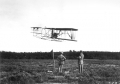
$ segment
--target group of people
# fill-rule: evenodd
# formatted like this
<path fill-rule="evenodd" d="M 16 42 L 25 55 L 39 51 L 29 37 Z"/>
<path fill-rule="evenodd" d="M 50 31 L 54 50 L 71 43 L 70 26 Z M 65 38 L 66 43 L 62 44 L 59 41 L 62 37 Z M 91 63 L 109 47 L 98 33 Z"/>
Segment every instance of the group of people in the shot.
<path fill-rule="evenodd" d="M 57 57 L 58 65 L 59 66 L 58 69 L 59 72 L 62 72 L 62 70 L 64 63 L 66 59 L 64 55 L 63 56 L 63 52 L 61 52 L 61 54 Z M 78 58 L 78 63 L 79 73 L 82 73 L 83 71 L 83 65 L 84 55 L 82 51 L 80 51 L 80 54 Z"/>

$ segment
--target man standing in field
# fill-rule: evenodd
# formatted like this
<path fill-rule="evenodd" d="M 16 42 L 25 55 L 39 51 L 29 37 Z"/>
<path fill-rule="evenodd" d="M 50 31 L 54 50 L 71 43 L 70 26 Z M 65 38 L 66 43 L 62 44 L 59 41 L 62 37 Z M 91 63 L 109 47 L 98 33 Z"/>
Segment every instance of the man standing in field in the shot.
<path fill-rule="evenodd" d="M 58 57 L 57 59 L 59 68 L 58 67 L 59 72 L 62 72 L 63 65 L 66 59 L 64 55 L 63 56 L 63 52 L 61 52 L 61 53 Z"/>
<path fill-rule="evenodd" d="M 80 51 L 80 56 L 78 57 L 78 61 L 79 73 L 82 73 L 83 71 L 83 65 L 84 55 L 82 51 Z"/>

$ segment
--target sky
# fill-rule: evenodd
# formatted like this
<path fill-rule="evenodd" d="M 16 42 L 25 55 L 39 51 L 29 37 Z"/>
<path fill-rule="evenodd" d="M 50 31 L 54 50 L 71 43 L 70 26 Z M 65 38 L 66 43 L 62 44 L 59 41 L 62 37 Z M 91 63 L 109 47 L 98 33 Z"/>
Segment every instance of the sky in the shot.
<path fill-rule="evenodd" d="M 80 51 L 78 50 L 89 51 L 120 51 L 120 32 L 119 34 L 120 28 L 120 0 L 0 0 L 0 51 L 5 51 L 26 52 L 47 51 L 55 50 L 53 51 L 64 51 L 73 50 Z M 33 36 L 32 32 L 31 27 L 37 27 L 35 26 L 42 27 L 55 27 L 55 28 L 59 27 L 64 28 L 75 28 L 79 30 L 76 33 L 76 38 L 77 42 L 66 41 L 60 42 L 51 41 L 39 39 Z"/>

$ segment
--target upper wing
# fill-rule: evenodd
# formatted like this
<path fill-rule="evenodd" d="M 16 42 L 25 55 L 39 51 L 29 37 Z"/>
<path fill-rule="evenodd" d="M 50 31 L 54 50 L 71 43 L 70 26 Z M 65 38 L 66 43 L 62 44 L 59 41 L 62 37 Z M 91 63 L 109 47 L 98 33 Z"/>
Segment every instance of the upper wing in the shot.
<path fill-rule="evenodd" d="M 34 29 L 32 30 L 37 30 L 42 27 L 30 27 Z"/>
<path fill-rule="evenodd" d="M 78 31 L 78 29 L 72 28 L 45 28 L 47 27 L 43 28 L 43 29 L 47 29 L 54 30 L 60 30 L 71 31 L 71 30 L 74 31 Z M 43 27 L 32 27 L 30 28 L 37 29 L 41 28 Z"/>
<path fill-rule="evenodd" d="M 78 31 L 78 29 L 72 28 L 43 28 L 45 29 L 56 30 L 60 30 L 71 31 L 71 30 L 74 31 Z"/>

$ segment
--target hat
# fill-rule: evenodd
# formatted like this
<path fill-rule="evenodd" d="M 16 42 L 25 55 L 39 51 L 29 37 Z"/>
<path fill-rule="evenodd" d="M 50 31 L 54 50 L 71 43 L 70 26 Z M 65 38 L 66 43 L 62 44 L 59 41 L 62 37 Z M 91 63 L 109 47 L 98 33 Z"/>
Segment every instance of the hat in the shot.
<path fill-rule="evenodd" d="M 81 51 L 80 49 L 80 54 L 83 53 L 82 49 Z"/>
<path fill-rule="evenodd" d="M 60 54 L 63 54 L 63 52 L 60 52 Z"/>
<path fill-rule="evenodd" d="M 80 50 L 80 54 L 81 53 L 84 51 Z"/>

